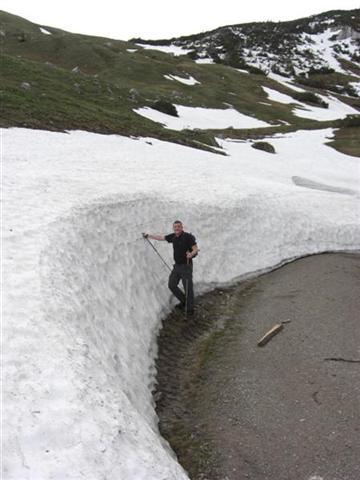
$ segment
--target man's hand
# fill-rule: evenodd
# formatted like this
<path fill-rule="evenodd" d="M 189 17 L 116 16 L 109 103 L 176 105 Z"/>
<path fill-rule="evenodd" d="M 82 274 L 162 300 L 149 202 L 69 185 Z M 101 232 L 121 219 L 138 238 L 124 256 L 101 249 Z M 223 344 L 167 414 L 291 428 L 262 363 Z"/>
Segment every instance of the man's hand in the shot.
<path fill-rule="evenodd" d="M 192 250 L 191 251 L 187 251 L 186 254 L 187 259 L 190 259 L 194 257 L 199 251 L 199 249 L 197 245 L 196 244 L 192 246 Z"/>
<path fill-rule="evenodd" d="M 142 235 L 144 239 L 148 239 L 160 241 L 164 241 L 165 240 L 165 236 L 163 235 L 155 235 L 144 233 L 142 233 Z"/>

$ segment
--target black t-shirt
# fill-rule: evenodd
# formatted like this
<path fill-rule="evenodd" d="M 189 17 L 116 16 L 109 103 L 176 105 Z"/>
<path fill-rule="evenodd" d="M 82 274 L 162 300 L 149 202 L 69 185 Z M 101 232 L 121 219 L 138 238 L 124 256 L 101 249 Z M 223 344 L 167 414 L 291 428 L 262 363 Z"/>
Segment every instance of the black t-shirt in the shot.
<path fill-rule="evenodd" d="M 186 252 L 191 251 L 192 247 L 196 244 L 196 240 L 194 236 L 190 233 L 182 232 L 182 235 L 176 236 L 174 232 L 165 236 L 166 241 L 173 244 L 174 254 L 174 259 L 176 264 L 186 264 L 187 262 Z M 192 261 L 190 258 L 189 262 L 191 265 Z"/>

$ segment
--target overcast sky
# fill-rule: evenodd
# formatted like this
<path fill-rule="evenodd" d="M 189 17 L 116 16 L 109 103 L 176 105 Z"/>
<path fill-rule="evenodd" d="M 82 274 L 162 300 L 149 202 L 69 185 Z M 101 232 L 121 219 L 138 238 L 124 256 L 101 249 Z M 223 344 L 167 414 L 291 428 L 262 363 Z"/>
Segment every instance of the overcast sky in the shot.
<path fill-rule="evenodd" d="M 0 0 L 0 9 L 22 16 L 35 23 L 61 28 L 73 32 L 104 36 L 118 39 L 127 40 L 134 37 L 141 37 L 147 39 L 166 38 L 200 32 L 215 28 L 224 25 L 254 21 L 278 20 L 290 20 L 334 9 L 350 9 L 359 8 L 359 0 L 322 0 L 308 1 L 274 0 L 252 0 L 245 2 L 237 0 L 124 0 Z"/>

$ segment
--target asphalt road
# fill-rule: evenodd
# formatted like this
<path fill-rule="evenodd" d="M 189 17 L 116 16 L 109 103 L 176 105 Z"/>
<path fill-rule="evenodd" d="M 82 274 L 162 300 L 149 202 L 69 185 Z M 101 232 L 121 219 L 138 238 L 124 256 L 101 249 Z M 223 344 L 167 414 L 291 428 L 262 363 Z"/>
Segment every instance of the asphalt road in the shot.
<path fill-rule="evenodd" d="M 217 290 L 199 298 L 196 317 L 190 321 L 177 314 L 172 314 L 165 322 L 159 340 L 158 379 L 159 383 L 157 397 L 161 432 L 169 441 L 192 480 L 360 480 L 360 255 L 326 254 L 300 259 L 268 274 L 225 290 Z M 257 340 L 275 324 L 287 320 L 283 330 L 264 347 L 257 347 Z"/>

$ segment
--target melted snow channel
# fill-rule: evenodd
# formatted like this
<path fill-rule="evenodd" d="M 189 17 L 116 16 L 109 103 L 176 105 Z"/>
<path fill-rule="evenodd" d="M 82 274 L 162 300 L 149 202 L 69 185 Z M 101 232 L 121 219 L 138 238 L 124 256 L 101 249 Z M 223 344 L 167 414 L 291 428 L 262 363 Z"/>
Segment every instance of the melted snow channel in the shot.
<path fill-rule="evenodd" d="M 275 156 L 253 149 L 248 142 L 221 141 L 229 156 L 225 157 L 153 139 L 135 139 L 76 131 L 68 134 L 20 129 L 4 130 L 3 186 L 4 210 L 3 226 L 4 255 L 3 259 L 4 277 L 3 375 L 4 380 L 3 471 L 5 480 L 85 479 L 187 480 L 187 476 L 158 432 L 151 391 L 155 376 L 156 336 L 162 320 L 173 304 L 167 288 L 167 271 L 141 235 L 142 231 L 167 233 L 174 218 L 183 218 L 187 229 L 195 233 L 201 249 L 194 271 L 197 293 L 261 269 L 269 268 L 289 258 L 330 250 L 360 249 L 359 196 L 295 186 L 292 179 L 294 175 L 324 184 L 359 191 L 359 159 L 343 155 L 324 144 L 333 131 L 298 132 L 270 140 L 278 151 Z M 156 244 L 167 261 L 171 263 L 171 247 L 163 242 Z"/>
<path fill-rule="evenodd" d="M 197 107 L 188 107 L 179 105 L 175 105 L 178 111 L 179 117 L 174 117 L 163 113 L 151 108 L 147 107 L 140 108 L 133 111 L 155 122 L 161 123 L 167 128 L 174 130 L 193 129 L 221 129 L 230 127 L 237 128 L 257 128 L 271 126 L 265 122 L 241 113 L 232 108 L 224 109 L 217 109 Z"/>

